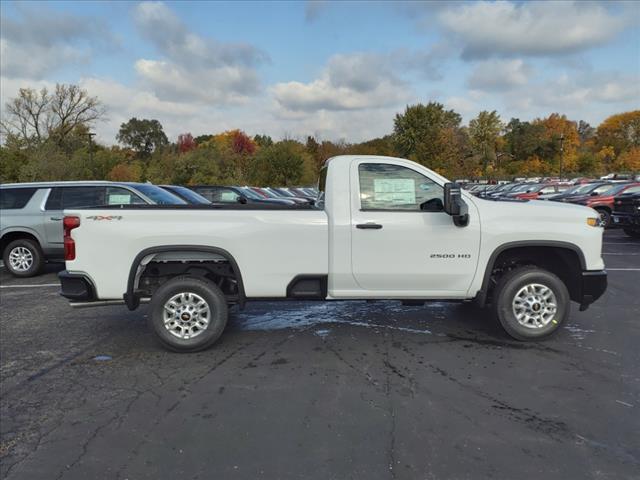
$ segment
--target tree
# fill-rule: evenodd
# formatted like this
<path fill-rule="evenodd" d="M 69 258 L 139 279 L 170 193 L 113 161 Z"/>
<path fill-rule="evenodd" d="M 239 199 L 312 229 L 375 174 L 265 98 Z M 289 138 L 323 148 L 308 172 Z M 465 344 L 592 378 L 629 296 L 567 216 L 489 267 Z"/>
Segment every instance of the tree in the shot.
<path fill-rule="evenodd" d="M 558 172 L 562 161 L 562 170 L 570 172 L 577 170 L 578 150 L 580 146 L 580 140 L 576 121 L 567 120 L 567 116 L 554 113 L 543 119 L 535 119 L 534 124 L 540 125 L 544 128 L 542 150 L 542 157 L 546 160 L 552 163 L 551 167 Z"/>
<path fill-rule="evenodd" d="M 253 180 L 257 183 L 264 185 L 281 186 L 292 186 L 300 184 L 304 174 L 305 158 L 306 154 L 304 145 L 292 140 L 287 140 L 275 143 L 271 146 L 260 149 L 255 158 L 253 171 L 254 173 Z"/>
<path fill-rule="evenodd" d="M 178 151 L 181 153 L 186 153 L 193 150 L 197 147 L 193 137 L 190 133 L 179 134 L 177 142 Z"/>
<path fill-rule="evenodd" d="M 518 161 L 523 161 L 535 155 L 539 156 L 542 152 L 544 129 L 543 125 L 535 125 L 526 121 L 523 122 L 516 118 L 514 118 L 506 125 L 504 138 L 505 142 L 505 148 L 513 160 Z"/>
<path fill-rule="evenodd" d="M 619 171 L 636 172 L 640 171 L 640 147 L 634 147 L 627 150 L 620 154 L 616 160 L 615 164 L 615 168 Z"/>
<path fill-rule="evenodd" d="M 205 134 L 207 135 L 200 135 L 194 138 L 195 143 L 198 145 L 210 140 L 214 136 L 210 134 Z"/>
<path fill-rule="evenodd" d="M 271 137 L 267 135 L 264 135 L 256 134 L 253 139 L 255 143 L 256 143 L 258 147 L 267 147 L 273 145 L 273 141 Z"/>
<path fill-rule="evenodd" d="M 397 114 L 394 121 L 394 138 L 397 150 L 403 156 L 415 156 L 420 150 L 422 154 L 434 153 L 434 157 L 442 147 L 438 142 L 438 138 L 441 134 L 442 130 L 448 128 L 458 128 L 461 121 L 461 116 L 452 110 L 445 110 L 443 105 L 435 102 L 431 102 L 426 105 L 420 104 L 407 106 L 403 114 Z M 429 161 L 431 158 L 424 158 L 423 161 Z"/>
<path fill-rule="evenodd" d="M 148 156 L 158 148 L 168 144 L 168 140 L 159 121 L 154 119 L 138 119 L 134 117 L 127 122 L 122 124 L 116 137 L 118 142 L 134 150 L 141 156 Z"/>
<path fill-rule="evenodd" d="M 622 152 L 630 149 L 634 147 L 640 147 L 640 109 L 611 116 L 604 120 L 598 127 L 596 133 L 596 145 L 598 149 L 609 146 L 615 150 L 616 156 Z"/>
<path fill-rule="evenodd" d="M 475 153 L 480 155 L 482 160 L 483 169 L 485 172 L 489 164 L 495 162 L 496 158 L 496 143 L 503 126 L 500 117 L 495 110 L 490 112 L 486 111 L 481 111 L 476 118 L 471 120 L 469 124 L 469 134 Z"/>
<path fill-rule="evenodd" d="M 585 122 L 587 121 L 579 120 L 577 129 L 581 144 L 584 144 L 595 136 L 595 130 L 589 123 Z"/>
<path fill-rule="evenodd" d="M 135 163 L 131 164 L 121 163 L 114 166 L 107 175 L 107 179 L 114 181 L 130 181 L 137 182 L 141 181 L 142 177 L 142 169 L 140 165 Z"/>
<path fill-rule="evenodd" d="M 80 127 L 87 129 L 97 121 L 102 120 L 105 114 L 105 109 L 101 103 L 96 97 L 92 97 L 77 85 L 57 84 L 52 94 L 45 87 L 39 91 L 29 88 L 21 88 L 16 98 L 11 99 L 7 102 L 5 115 L 0 124 L 3 135 L 16 138 L 26 146 L 33 146 L 50 139 L 54 141 L 58 146 L 64 146 L 69 135 Z"/>

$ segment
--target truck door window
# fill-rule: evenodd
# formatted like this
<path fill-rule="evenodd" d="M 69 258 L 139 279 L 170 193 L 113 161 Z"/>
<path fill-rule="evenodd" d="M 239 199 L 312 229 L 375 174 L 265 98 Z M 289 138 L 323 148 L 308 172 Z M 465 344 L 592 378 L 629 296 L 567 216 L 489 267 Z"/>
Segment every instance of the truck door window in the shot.
<path fill-rule="evenodd" d="M 430 179 L 412 169 L 397 165 L 373 163 L 364 163 L 359 165 L 359 178 L 361 210 L 426 211 L 437 211 L 441 210 L 443 195 L 443 188 Z M 424 208 L 430 206 L 434 208 Z"/>

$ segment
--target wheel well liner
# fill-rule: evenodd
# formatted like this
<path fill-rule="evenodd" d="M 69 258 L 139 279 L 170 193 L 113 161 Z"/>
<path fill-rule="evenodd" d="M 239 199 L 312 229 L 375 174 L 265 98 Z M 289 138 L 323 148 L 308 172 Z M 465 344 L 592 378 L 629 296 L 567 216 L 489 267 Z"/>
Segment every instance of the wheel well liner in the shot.
<path fill-rule="evenodd" d="M 40 241 L 35 235 L 29 232 L 22 230 L 17 230 L 13 231 L 10 231 L 4 234 L 0 240 L 0 255 L 4 254 L 4 250 L 8 244 L 15 240 L 22 239 L 26 239 L 35 241 L 41 249 L 42 247 Z"/>
<path fill-rule="evenodd" d="M 531 259 L 543 259 L 541 263 L 551 271 L 559 276 L 567 286 L 573 300 L 578 294 L 579 284 L 581 272 L 586 270 L 586 263 L 583 252 L 577 245 L 568 242 L 556 241 L 533 241 L 519 241 L 506 243 L 496 248 L 491 255 L 486 266 L 481 289 L 476 296 L 476 300 L 481 306 L 486 303 L 490 287 L 491 277 L 495 267 L 502 261 L 508 259 L 510 255 L 514 258 Z M 554 265 L 547 262 L 554 260 L 554 256 L 562 261 L 558 264 Z M 569 271 L 557 269 L 560 267 L 568 267 Z M 579 265 L 574 264 L 576 259 Z M 547 257 L 548 252 L 552 254 Z"/>
<path fill-rule="evenodd" d="M 161 253 L 180 251 L 211 253 L 219 255 L 228 261 L 235 275 L 238 286 L 238 304 L 242 307 L 246 301 L 246 297 L 241 272 L 239 267 L 234 257 L 227 251 L 219 247 L 190 245 L 168 245 L 166 246 L 150 247 L 138 253 L 132 263 L 129 274 L 127 284 L 127 290 L 123 296 L 125 303 L 130 310 L 134 310 L 138 307 L 140 300 L 135 293 L 135 282 L 137 270 L 144 258 L 150 255 Z"/>

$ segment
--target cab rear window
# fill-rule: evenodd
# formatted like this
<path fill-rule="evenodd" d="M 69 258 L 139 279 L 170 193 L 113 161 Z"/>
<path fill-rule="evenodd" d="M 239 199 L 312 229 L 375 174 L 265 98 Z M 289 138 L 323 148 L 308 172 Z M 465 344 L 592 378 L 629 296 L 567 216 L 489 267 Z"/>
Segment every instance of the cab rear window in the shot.
<path fill-rule="evenodd" d="M 20 209 L 25 207 L 38 188 L 4 188 L 0 190 L 0 209 Z"/>

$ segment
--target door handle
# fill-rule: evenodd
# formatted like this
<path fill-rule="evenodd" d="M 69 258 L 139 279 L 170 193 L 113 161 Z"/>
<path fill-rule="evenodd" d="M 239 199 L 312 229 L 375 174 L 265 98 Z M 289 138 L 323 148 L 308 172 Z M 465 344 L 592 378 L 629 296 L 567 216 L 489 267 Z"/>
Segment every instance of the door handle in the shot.
<path fill-rule="evenodd" d="M 383 227 L 382 225 L 369 222 L 371 223 L 358 224 L 357 223 L 356 228 L 361 229 L 382 229 Z"/>
<path fill-rule="evenodd" d="M 62 218 L 58 217 L 50 217 L 50 220 L 55 221 L 62 221 Z"/>

